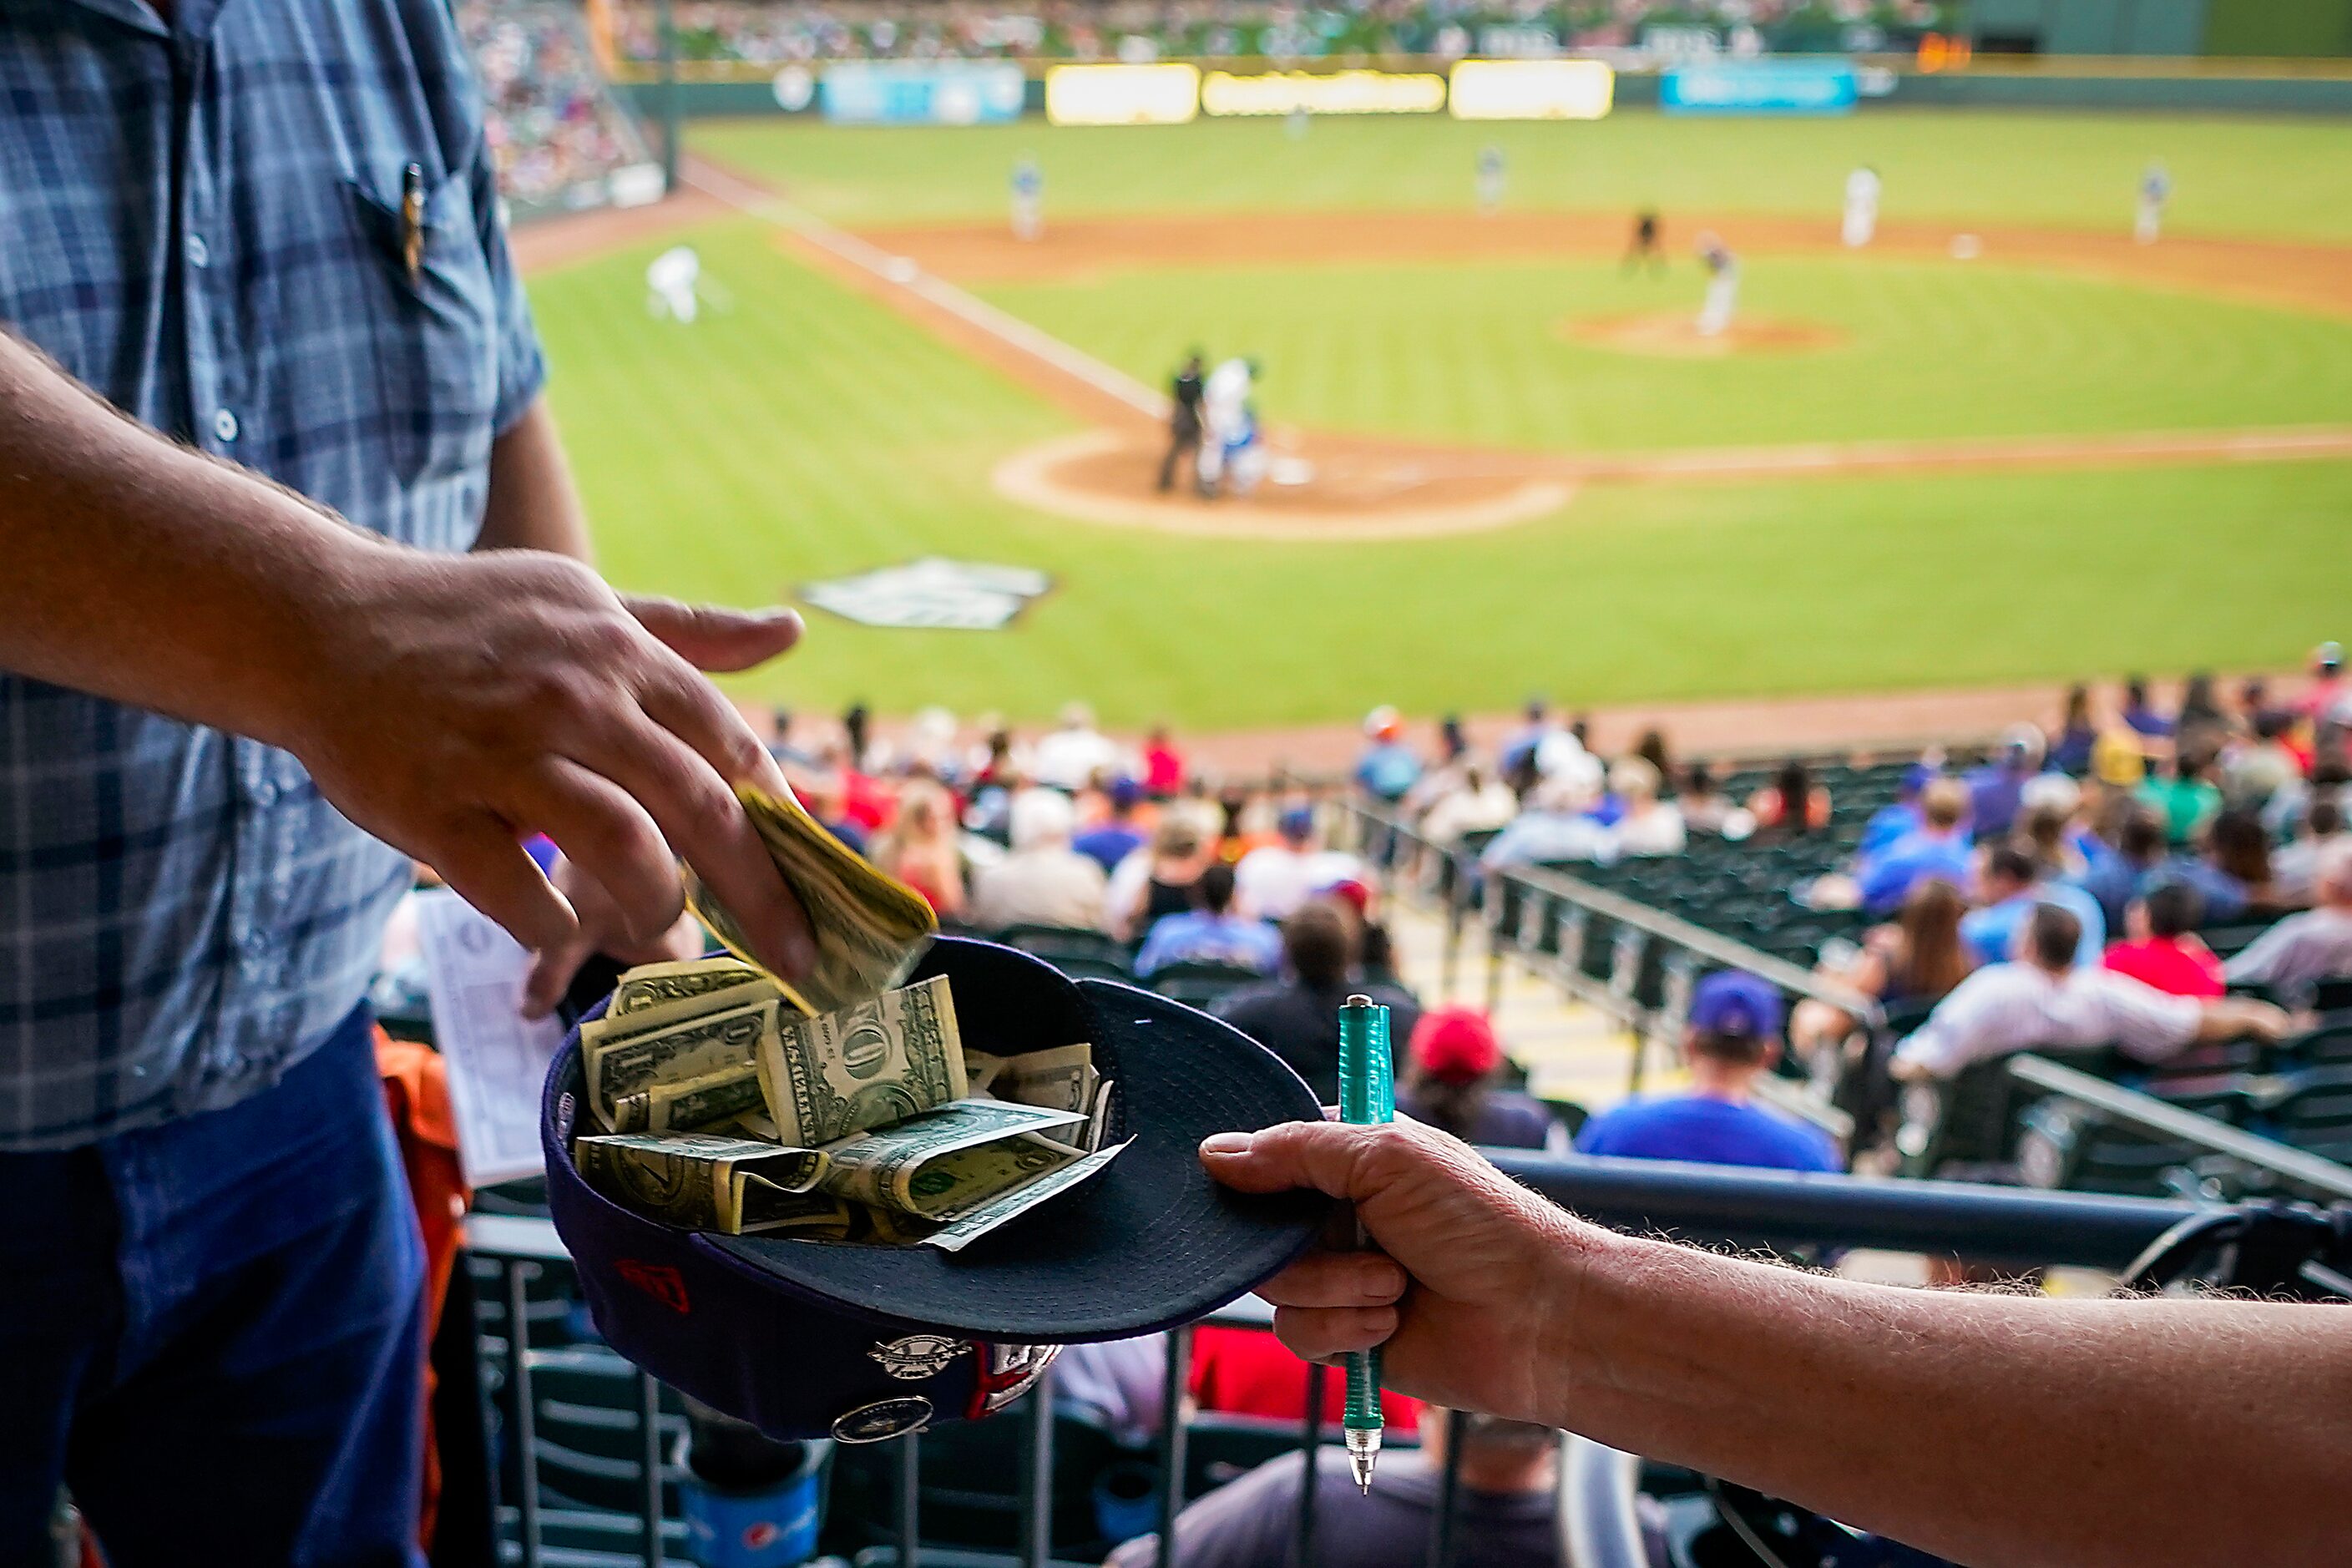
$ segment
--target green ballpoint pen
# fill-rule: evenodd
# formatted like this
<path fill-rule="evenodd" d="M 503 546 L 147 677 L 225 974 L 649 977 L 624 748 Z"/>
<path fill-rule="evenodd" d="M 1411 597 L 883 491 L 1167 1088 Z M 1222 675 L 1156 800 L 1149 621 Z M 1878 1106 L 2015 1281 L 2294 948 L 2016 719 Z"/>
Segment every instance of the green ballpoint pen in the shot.
<path fill-rule="evenodd" d="M 1341 1121 L 1360 1126 L 1393 1121 L 1393 1094 L 1389 1033 L 1389 1009 L 1360 994 L 1349 995 L 1339 1010 L 1339 1084 Z M 1383 1421 L 1380 1399 L 1381 1352 L 1378 1347 L 1346 1357 L 1346 1402 L 1342 1426 L 1351 1474 L 1362 1493 L 1368 1495 L 1382 1437 Z M 1356 1222 L 1355 1246 L 1360 1250 L 1370 1244 L 1360 1217 Z"/>

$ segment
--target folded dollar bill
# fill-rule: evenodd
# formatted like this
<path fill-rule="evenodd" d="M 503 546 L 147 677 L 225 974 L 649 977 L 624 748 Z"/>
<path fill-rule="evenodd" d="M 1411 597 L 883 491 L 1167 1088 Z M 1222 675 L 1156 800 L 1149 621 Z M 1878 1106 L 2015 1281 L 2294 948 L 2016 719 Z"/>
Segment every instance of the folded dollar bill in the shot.
<path fill-rule="evenodd" d="M 937 919 L 928 903 L 909 888 L 883 873 L 840 842 L 788 795 L 776 795 L 747 784 L 736 790 L 778 869 L 807 913 L 817 954 L 814 971 L 794 985 L 774 981 L 803 1013 L 824 1014 L 854 1005 L 903 984 L 937 934 Z M 741 960 L 753 962 L 739 921 L 689 870 L 688 900 L 698 918 Z"/>
<path fill-rule="evenodd" d="M 826 1158 L 817 1151 L 785 1148 L 758 1141 L 693 1133 L 625 1133 L 583 1136 L 576 1141 L 575 1160 L 584 1179 L 601 1192 L 637 1212 L 685 1228 L 739 1234 L 847 1220 L 846 1208 L 836 1196 L 810 1192 L 825 1171 Z"/>
<path fill-rule="evenodd" d="M 826 1191 L 853 1201 L 931 1218 L 955 1212 L 1063 1161 L 1041 1140 L 1022 1137 L 1083 1126 L 1082 1115 L 1005 1102 L 965 1100 L 891 1126 L 860 1133 L 825 1146 L 829 1164 L 823 1179 Z"/>

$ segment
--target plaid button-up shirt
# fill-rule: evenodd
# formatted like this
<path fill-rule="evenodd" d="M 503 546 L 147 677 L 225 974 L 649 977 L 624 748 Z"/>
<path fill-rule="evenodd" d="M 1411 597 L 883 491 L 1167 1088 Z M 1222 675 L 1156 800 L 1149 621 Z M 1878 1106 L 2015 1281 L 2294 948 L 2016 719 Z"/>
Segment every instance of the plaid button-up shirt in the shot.
<path fill-rule="evenodd" d="M 0 321 L 130 415 L 183 441 L 252 467 L 389 538 L 432 550 L 467 550 L 480 527 L 491 443 L 536 397 L 544 369 L 500 226 L 476 90 L 446 0 L 178 0 L 166 25 L 139 0 L 7 0 L 0 5 Z M 27 679 L 0 673 L 0 1149 L 55 1149 L 232 1103 L 272 1083 L 359 1003 L 374 967 L 383 921 L 409 878 L 405 859 L 345 822 L 286 752 Z M 423 196 L 415 266 L 403 198 Z"/>

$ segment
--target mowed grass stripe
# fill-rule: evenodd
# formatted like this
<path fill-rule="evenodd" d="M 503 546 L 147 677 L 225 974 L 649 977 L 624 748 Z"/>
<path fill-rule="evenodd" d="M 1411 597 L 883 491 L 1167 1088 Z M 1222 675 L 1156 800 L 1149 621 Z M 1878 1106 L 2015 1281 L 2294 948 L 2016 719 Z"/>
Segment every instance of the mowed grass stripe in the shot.
<path fill-rule="evenodd" d="M 2127 232 L 2138 179 L 2150 159 L 2164 159 L 2177 185 L 2166 219 L 2172 233 L 2352 241 L 2352 121 L 2321 119 L 1872 109 L 1844 119 L 1680 118 L 1635 110 L 1580 124 L 1464 122 L 1444 116 L 1328 118 L 1294 140 L 1279 121 L 1205 121 L 1177 127 L 1055 128 L 1034 121 L 998 127 L 868 129 L 764 120 L 695 122 L 692 146 L 780 185 L 821 215 L 855 227 L 1003 218 L 1013 164 L 1034 155 L 1045 174 L 1047 215 L 1408 209 L 1471 211 L 1475 156 L 1489 144 L 1506 153 L 1512 208 L 1627 213 L 1647 205 L 1679 213 L 1835 214 L 1849 171 L 1868 163 L 1883 174 L 1886 216 Z"/>
<path fill-rule="evenodd" d="M 1991 265 L 1761 256 L 1743 267 L 1742 315 L 1831 328 L 1843 336 L 1833 347 L 1791 354 L 1758 353 L 1724 360 L 1643 356 L 1566 340 L 1564 321 L 1695 313 L 1703 284 L 1687 264 L 1665 280 L 1625 276 L 1606 263 L 1235 268 L 1127 272 L 1066 283 L 990 287 L 990 300 L 1128 372 L 1156 383 L 1190 345 L 1259 358 L 1268 371 L 1261 401 L 1271 417 L 1333 428 L 1545 449 L 1600 449 L 2249 427 L 2352 421 L 2352 322 L 2091 279 Z"/>

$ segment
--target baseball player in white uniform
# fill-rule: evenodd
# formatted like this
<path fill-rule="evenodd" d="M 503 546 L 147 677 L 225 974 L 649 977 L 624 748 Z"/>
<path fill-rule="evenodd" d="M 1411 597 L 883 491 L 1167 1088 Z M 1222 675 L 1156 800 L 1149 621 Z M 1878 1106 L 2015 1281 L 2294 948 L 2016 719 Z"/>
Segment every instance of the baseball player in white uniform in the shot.
<path fill-rule="evenodd" d="M 1708 281 L 1701 310 L 1696 323 L 1696 331 L 1701 337 L 1719 337 L 1730 325 L 1736 311 L 1739 278 L 1739 261 L 1718 237 L 1710 232 L 1700 236 L 1696 255 L 1708 274 Z"/>
<path fill-rule="evenodd" d="M 648 309 L 656 318 L 667 316 L 685 324 L 694 322 L 698 313 L 699 258 L 694 247 L 679 245 L 658 254 L 648 266 L 646 277 L 648 291 Z"/>
<path fill-rule="evenodd" d="M 2140 182 L 2134 232 L 2135 240 L 2141 245 L 2152 244 L 2158 238 L 2163 210 L 2171 192 L 2171 181 L 2164 164 L 2159 161 L 2148 164 Z"/>
<path fill-rule="evenodd" d="M 1213 496 L 1223 489 L 1244 495 L 1254 488 L 1262 468 L 1254 414 L 1250 403 L 1256 367 L 1250 361 L 1234 356 L 1218 364 L 1204 382 L 1201 407 L 1202 437 L 1196 473 L 1202 494 Z"/>
<path fill-rule="evenodd" d="M 1874 235 L 1882 184 L 1881 178 L 1873 168 L 1866 165 L 1855 168 L 1850 174 L 1845 185 L 1842 234 L 1843 242 L 1847 247 L 1858 248 L 1869 246 Z"/>

